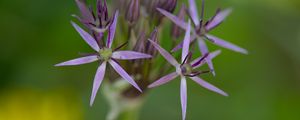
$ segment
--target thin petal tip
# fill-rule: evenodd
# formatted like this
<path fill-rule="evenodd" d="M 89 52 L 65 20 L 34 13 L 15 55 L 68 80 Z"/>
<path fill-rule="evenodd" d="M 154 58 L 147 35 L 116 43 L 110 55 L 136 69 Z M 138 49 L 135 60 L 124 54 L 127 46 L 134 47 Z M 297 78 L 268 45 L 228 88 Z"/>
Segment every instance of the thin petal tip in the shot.
<path fill-rule="evenodd" d="M 216 73 L 214 69 L 211 69 L 211 72 L 214 77 L 216 76 Z"/>
<path fill-rule="evenodd" d="M 73 21 L 70 21 L 70 23 L 74 26 L 78 25 Z"/>
<path fill-rule="evenodd" d="M 162 9 L 158 7 L 156 8 L 158 11 L 162 11 Z"/>
<path fill-rule="evenodd" d="M 93 107 L 93 101 L 90 101 L 90 107 Z"/>
<path fill-rule="evenodd" d="M 56 64 L 53 66 L 58 67 L 63 66 L 60 64 Z"/>
<path fill-rule="evenodd" d="M 142 93 L 144 92 L 140 89 L 142 88 L 137 88 L 137 90 L 141 93 Z"/>
<path fill-rule="evenodd" d="M 92 95 L 90 99 L 90 104 L 89 104 L 91 108 L 93 106 L 94 102 L 95 99 L 93 95 Z"/>
<path fill-rule="evenodd" d="M 219 94 L 224 95 L 222 96 L 228 97 L 229 95 L 225 92 L 221 90 L 220 90 Z"/>
<path fill-rule="evenodd" d="M 152 58 L 154 56 L 146 54 L 145 58 Z"/>
<path fill-rule="evenodd" d="M 151 84 L 146 87 L 148 88 L 154 88 L 156 86 L 152 84 Z"/>
<path fill-rule="evenodd" d="M 244 49 L 244 50 L 241 51 L 242 54 L 248 55 L 250 53 L 248 51 Z"/>
<path fill-rule="evenodd" d="M 214 53 L 218 55 L 219 54 L 221 54 L 222 50 L 217 50 L 212 53 Z"/>
<path fill-rule="evenodd" d="M 226 97 L 230 97 L 229 96 L 228 94 L 224 92 L 222 95 Z"/>

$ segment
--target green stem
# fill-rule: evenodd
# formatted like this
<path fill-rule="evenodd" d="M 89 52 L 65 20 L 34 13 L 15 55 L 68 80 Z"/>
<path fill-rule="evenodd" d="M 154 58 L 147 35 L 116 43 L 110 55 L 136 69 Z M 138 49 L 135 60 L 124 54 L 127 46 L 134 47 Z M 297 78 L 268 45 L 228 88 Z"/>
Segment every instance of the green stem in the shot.
<path fill-rule="evenodd" d="M 113 84 L 106 82 L 103 83 L 103 93 L 108 102 L 110 107 L 110 111 L 108 113 L 106 117 L 106 120 L 138 120 L 139 118 L 139 112 L 144 102 L 144 101 L 143 97 L 133 98 L 125 98 L 122 94 L 125 89 L 131 86 L 124 80 L 119 80 Z"/>

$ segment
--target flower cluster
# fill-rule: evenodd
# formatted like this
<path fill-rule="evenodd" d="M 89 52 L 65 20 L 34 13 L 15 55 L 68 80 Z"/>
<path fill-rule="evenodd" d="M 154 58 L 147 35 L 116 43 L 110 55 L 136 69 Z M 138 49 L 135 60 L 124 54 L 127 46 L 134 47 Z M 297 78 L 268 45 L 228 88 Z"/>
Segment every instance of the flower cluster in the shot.
<path fill-rule="evenodd" d="M 178 77 L 181 79 L 180 90 L 182 113 L 182 119 L 186 119 L 187 97 L 187 87 L 186 80 L 190 79 L 205 88 L 225 96 L 228 96 L 225 92 L 212 85 L 199 77 L 199 75 L 210 72 L 215 76 L 215 71 L 211 60 L 221 53 L 220 49 L 211 53 L 204 41 L 208 41 L 216 45 L 241 53 L 247 54 L 246 50 L 226 41 L 212 35 L 208 33 L 221 24 L 231 11 L 232 9 L 218 10 L 212 18 L 207 21 L 203 20 L 204 12 L 204 0 L 202 3 L 202 10 L 199 17 L 195 0 L 189 0 L 189 7 L 182 6 L 177 16 L 172 13 L 178 4 L 177 0 L 121 0 L 114 3 L 116 9 L 109 9 L 106 0 L 97 0 L 96 11 L 95 13 L 92 7 L 88 7 L 86 0 L 75 0 L 81 13 L 81 16 L 73 15 L 86 29 L 86 31 L 74 22 L 71 23 L 75 29 L 85 41 L 95 52 L 88 54 L 76 59 L 57 64 L 56 66 L 64 66 L 79 65 L 98 61 L 100 64 L 95 75 L 92 92 L 89 105 L 93 105 L 97 92 L 103 80 L 107 78 L 112 85 L 119 78 L 113 73 L 117 73 L 123 79 L 132 85 L 119 94 L 124 97 L 133 99 L 142 96 L 148 88 L 156 87 L 165 84 Z M 171 33 L 172 39 L 179 39 L 181 38 L 183 31 L 185 31 L 184 39 L 170 52 L 175 52 L 182 48 L 180 63 L 176 59 L 178 57 L 171 54 L 160 45 L 159 34 L 163 26 L 162 17 L 166 17 L 174 23 Z M 190 49 L 194 44 L 197 40 L 199 51 L 203 55 L 193 60 L 193 53 L 197 52 Z M 170 64 L 157 65 L 157 53 L 159 53 Z M 205 64 L 209 65 L 210 70 L 206 71 L 197 69 Z M 109 10 L 114 11 L 113 15 L 109 17 Z M 108 63 L 114 69 L 106 69 Z M 168 73 L 171 67 L 174 67 L 174 72 Z M 116 43 L 119 47 L 114 48 L 114 38 Z M 124 18 L 118 22 L 119 15 Z M 110 73 L 109 76 L 105 77 L 106 72 Z M 157 68 L 162 70 L 156 71 Z M 124 60 L 132 60 L 130 61 L 122 61 Z M 171 42 L 176 43 L 174 40 Z M 163 76 L 166 72 L 167 75 Z"/>

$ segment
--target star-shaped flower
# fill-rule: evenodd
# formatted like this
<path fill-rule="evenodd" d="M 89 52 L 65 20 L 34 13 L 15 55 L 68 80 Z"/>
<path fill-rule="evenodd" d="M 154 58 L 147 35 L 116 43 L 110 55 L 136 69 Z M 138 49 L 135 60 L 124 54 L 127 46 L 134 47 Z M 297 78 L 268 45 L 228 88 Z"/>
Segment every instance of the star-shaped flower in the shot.
<path fill-rule="evenodd" d="M 189 6 L 190 4 L 189 11 L 189 15 L 194 23 L 193 34 L 191 38 L 192 42 L 193 41 L 197 38 L 199 48 L 202 54 L 208 53 L 208 49 L 206 44 L 203 39 L 206 39 L 217 45 L 231 50 L 237 52 L 245 54 L 249 53 L 244 49 L 238 46 L 226 41 L 212 35 L 208 34 L 212 29 L 216 27 L 224 21 L 226 17 L 230 14 L 232 10 L 228 9 L 221 11 L 218 10 L 214 17 L 212 17 L 212 19 L 208 21 L 204 24 L 203 13 L 204 15 L 204 0 L 202 2 L 202 7 L 201 18 L 199 18 L 199 15 L 197 11 L 197 7 L 195 1 L 196 0 L 189 0 Z M 159 11 L 164 15 L 181 28 L 185 30 L 187 30 L 187 23 L 176 16 L 162 9 L 158 8 L 156 9 Z M 210 68 L 213 74 L 215 75 L 213 64 L 210 57 L 206 57 L 206 61 Z M 184 43 L 181 43 L 173 49 L 172 52 L 176 51 L 181 48 L 182 48 L 183 44 Z"/>
<path fill-rule="evenodd" d="M 182 119 L 185 120 L 186 115 L 187 99 L 187 90 L 186 79 L 189 78 L 205 88 L 218 93 L 222 95 L 227 96 L 227 94 L 221 90 L 205 81 L 198 77 L 196 76 L 202 73 L 205 73 L 205 71 L 196 71 L 194 70 L 204 64 L 206 58 L 208 57 L 213 58 L 218 55 L 221 52 L 219 51 L 208 54 L 207 53 L 202 57 L 198 58 L 195 60 L 191 62 L 189 62 L 190 57 L 191 59 L 191 54 L 189 54 L 190 34 L 191 28 L 189 23 L 188 22 L 187 29 L 183 43 L 183 46 L 181 60 L 181 64 L 178 63 L 174 57 L 156 43 L 150 40 L 149 40 L 152 44 L 166 60 L 176 68 L 176 72 L 173 72 L 159 79 L 147 87 L 152 88 L 167 83 L 172 80 L 179 76 L 181 79 L 181 84 L 180 91 L 181 99 L 182 115 Z"/>
<path fill-rule="evenodd" d="M 120 66 L 116 60 L 130 60 L 137 59 L 150 58 L 153 56 L 142 53 L 131 51 L 115 51 L 111 49 L 112 43 L 113 42 L 116 29 L 116 26 L 119 12 L 117 11 L 114 16 L 113 20 L 108 30 L 108 35 L 107 39 L 106 44 L 105 46 L 100 48 L 97 43 L 95 39 L 88 33 L 81 28 L 76 24 L 73 21 L 72 24 L 77 31 L 81 36 L 88 44 L 91 47 L 98 53 L 84 57 L 79 58 L 68 61 L 55 65 L 56 66 L 67 66 L 84 64 L 93 62 L 97 61 L 101 61 L 102 62 L 100 66 L 99 66 L 94 79 L 93 88 L 91 97 L 90 101 L 90 105 L 92 106 L 98 90 L 102 81 L 104 78 L 107 63 L 109 63 L 116 72 L 127 81 L 137 89 L 141 92 L 143 91 L 140 88 L 130 75 Z"/>

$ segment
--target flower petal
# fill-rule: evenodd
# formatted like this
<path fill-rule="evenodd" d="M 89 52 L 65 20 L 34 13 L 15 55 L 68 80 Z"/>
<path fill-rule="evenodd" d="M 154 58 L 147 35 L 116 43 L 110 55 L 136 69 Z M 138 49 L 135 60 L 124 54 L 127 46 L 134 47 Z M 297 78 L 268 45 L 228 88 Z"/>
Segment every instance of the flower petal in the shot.
<path fill-rule="evenodd" d="M 93 62 L 98 60 L 98 56 L 94 55 L 92 56 L 83 57 L 71 60 L 61 63 L 54 65 L 57 66 L 66 66 L 79 65 Z"/>
<path fill-rule="evenodd" d="M 202 38 L 199 37 L 198 40 L 198 44 L 200 51 L 202 55 L 209 53 L 207 46 L 205 42 Z M 215 72 L 212 61 L 211 60 L 210 56 L 207 56 L 205 59 L 205 60 L 209 67 L 212 72 L 213 75 L 215 76 L 216 75 Z"/>
<path fill-rule="evenodd" d="M 185 29 L 187 29 L 187 25 L 184 21 L 180 19 L 176 16 L 172 14 L 165 10 L 158 8 L 157 9 L 160 13 L 164 15 L 172 21 L 177 25 L 183 29 L 187 30 Z"/>
<path fill-rule="evenodd" d="M 116 11 L 114 15 L 113 21 L 112 22 L 110 26 L 109 25 L 109 29 L 108 33 L 110 34 L 108 34 L 106 46 L 109 48 L 111 48 L 114 38 L 115 35 L 117 22 L 119 14 L 119 11 Z"/>
<path fill-rule="evenodd" d="M 238 46 L 226 41 L 211 35 L 207 34 L 206 33 L 206 37 L 211 40 L 214 41 L 213 43 L 219 46 L 232 50 L 236 52 L 238 52 L 244 54 L 248 54 L 248 51 Z"/>
<path fill-rule="evenodd" d="M 153 56 L 146 54 L 142 53 L 133 51 L 115 51 L 114 53 L 113 51 L 112 58 L 117 59 L 123 60 L 127 60 L 140 59 L 150 58 Z"/>
<path fill-rule="evenodd" d="M 142 91 L 135 81 L 134 81 L 130 75 L 128 75 L 128 74 L 119 64 L 112 60 L 109 60 L 110 65 L 114 68 L 117 73 L 132 85 L 138 90 L 141 92 L 142 92 Z"/>
<path fill-rule="evenodd" d="M 228 96 L 228 94 L 216 87 L 205 81 L 198 77 L 190 77 L 191 79 L 203 87 L 207 89 L 215 92 L 220 94 L 224 96 Z"/>
<path fill-rule="evenodd" d="M 188 25 L 185 35 L 183 42 L 183 46 L 181 60 L 183 61 L 181 61 L 182 63 L 188 54 L 189 52 L 190 40 L 191 42 L 190 37 L 191 27 L 190 22 L 189 20 Z"/>
<path fill-rule="evenodd" d="M 180 43 L 175 47 L 171 50 L 171 52 L 175 52 L 182 48 L 183 46 L 183 41 Z M 191 38 L 191 42 L 193 42 L 197 37 L 197 35 L 196 34 L 192 34 Z"/>
<path fill-rule="evenodd" d="M 191 63 L 194 69 L 201 67 L 204 63 L 208 63 L 207 62 L 206 60 L 202 62 L 197 65 L 195 63 L 201 59 L 203 57 L 199 57 L 197 58 L 193 61 Z M 219 50 L 209 53 L 210 54 L 206 57 L 209 57 L 211 60 L 221 53 L 221 50 Z"/>
<path fill-rule="evenodd" d="M 169 63 L 176 67 L 179 65 L 175 58 L 164 49 L 162 48 L 156 43 L 151 40 L 149 40 L 150 42 L 159 52 Z"/>
<path fill-rule="evenodd" d="M 187 101 L 187 89 L 186 78 L 185 77 L 181 77 L 181 83 L 180 92 L 181 100 L 182 114 L 182 120 L 185 120 L 186 116 Z"/>
<path fill-rule="evenodd" d="M 99 66 L 94 79 L 92 93 L 90 100 L 90 106 L 92 106 L 94 102 L 95 98 L 97 94 L 97 92 L 102 82 L 105 75 L 105 73 L 107 62 L 104 62 Z"/>
<path fill-rule="evenodd" d="M 73 26 L 81 36 L 86 42 L 88 45 L 92 47 L 95 51 L 99 51 L 100 49 L 96 41 L 92 36 L 77 25 L 76 23 L 72 22 L 71 23 Z"/>
<path fill-rule="evenodd" d="M 165 84 L 174 79 L 179 75 L 175 72 L 174 72 L 169 74 L 165 76 L 164 76 L 157 80 L 153 83 L 148 86 L 148 88 L 151 88 L 159 86 Z"/>
<path fill-rule="evenodd" d="M 214 28 L 224 21 L 224 20 L 232 11 L 233 10 L 229 8 L 227 9 L 226 9 L 222 11 L 217 13 L 209 23 L 205 26 L 206 30 L 208 30 L 208 31 Z"/>
<path fill-rule="evenodd" d="M 192 19 L 196 26 L 200 25 L 199 24 L 199 20 L 200 22 L 199 17 L 198 11 L 195 0 L 189 0 L 189 11 Z"/>

